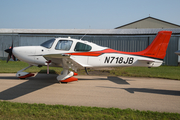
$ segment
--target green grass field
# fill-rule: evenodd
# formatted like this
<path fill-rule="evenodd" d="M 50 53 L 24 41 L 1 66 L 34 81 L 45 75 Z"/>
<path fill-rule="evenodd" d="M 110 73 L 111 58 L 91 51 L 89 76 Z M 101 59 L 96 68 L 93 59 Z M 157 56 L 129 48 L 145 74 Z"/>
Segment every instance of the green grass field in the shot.
<path fill-rule="evenodd" d="M 113 74 L 117 76 L 124 76 L 139 77 L 143 77 L 160 78 L 169 79 L 180 80 L 180 67 L 178 66 L 161 66 L 159 67 L 150 68 L 144 67 L 122 67 L 114 68 L 116 69 L 109 71 Z"/>
<path fill-rule="evenodd" d="M 4 61 L 0 60 L 0 73 L 17 73 L 17 71 L 18 71 L 28 66 L 29 66 L 29 64 L 24 62 L 18 61 L 9 61 L 7 64 L 6 61 Z M 46 73 L 47 67 L 45 66 L 39 68 L 39 67 L 34 66 L 30 68 L 25 71 L 27 72 L 38 73 L 36 72 Z M 60 74 L 62 70 L 62 68 L 58 67 L 50 67 L 49 70 L 50 68 L 50 73 L 55 73 Z"/>
<path fill-rule="evenodd" d="M 19 103 L 15 103 L 4 101 L 0 101 L 0 119 L 11 119 L 15 120 L 24 119 L 37 119 L 42 120 L 47 119 L 45 120 L 52 119 L 79 119 L 83 120 L 86 119 L 95 119 L 100 120 L 98 119 L 111 120 L 115 119 L 122 120 L 179 120 L 180 118 L 180 114 L 174 113 L 163 113 L 147 111 L 142 111 L 127 109 L 122 110 L 117 108 L 103 108 L 93 107 L 73 106 L 55 105 L 35 104 Z"/>

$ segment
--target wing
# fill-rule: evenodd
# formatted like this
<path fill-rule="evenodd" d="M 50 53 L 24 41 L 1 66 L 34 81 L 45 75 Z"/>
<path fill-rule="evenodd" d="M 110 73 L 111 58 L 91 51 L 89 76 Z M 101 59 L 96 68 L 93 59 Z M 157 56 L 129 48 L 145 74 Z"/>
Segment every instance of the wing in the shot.
<path fill-rule="evenodd" d="M 55 67 L 59 67 L 57 66 L 62 67 L 66 69 L 69 69 L 70 68 L 76 71 L 78 70 L 76 69 L 83 68 L 83 66 L 82 66 L 72 59 L 71 59 L 69 54 L 46 54 L 48 55 L 43 55 L 44 58 L 48 60 L 51 60 L 51 66 Z"/>

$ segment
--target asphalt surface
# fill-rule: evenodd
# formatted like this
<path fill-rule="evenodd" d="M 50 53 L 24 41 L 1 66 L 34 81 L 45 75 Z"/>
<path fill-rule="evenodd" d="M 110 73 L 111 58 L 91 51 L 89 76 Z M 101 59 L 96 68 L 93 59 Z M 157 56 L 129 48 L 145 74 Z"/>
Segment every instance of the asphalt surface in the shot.
<path fill-rule="evenodd" d="M 123 109 L 129 108 L 139 110 L 146 110 L 162 112 L 167 112 L 180 113 L 180 81 L 175 80 L 171 80 L 152 78 L 145 78 L 123 77 L 101 76 L 77 76 L 79 82 L 73 82 L 66 84 L 62 84 L 58 83 L 56 79 L 57 75 L 55 74 L 48 75 L 46 74 L 38 74 L 34 77 L 25 80 L 21 80 L 15 77 L 15 74 L 0 74 L 0 100 L 5 100 L 14 102 L 33 103 L 58 104 L 76 106 L 86 106 L 107 107 L 107 108 L 111 107 Z"/>

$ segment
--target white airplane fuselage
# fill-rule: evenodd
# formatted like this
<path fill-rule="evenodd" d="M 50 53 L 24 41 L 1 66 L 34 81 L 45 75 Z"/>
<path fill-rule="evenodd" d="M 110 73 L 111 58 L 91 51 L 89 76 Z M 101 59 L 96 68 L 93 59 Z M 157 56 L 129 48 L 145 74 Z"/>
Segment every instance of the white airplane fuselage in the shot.
<path fill-rule="evenodd" d="M 157 67 L 161 65 L 162 64 L 162 60 L 158 60 L 145 57 L 138 56 L 132 55 L 123 54 L 119 53 L 104 53 L 98 56 L 89 56 L 75 55 L 71 55 L 70 58 L 74 60 L 84 67 L 111 67 L 130 66 L 136 66 L 153 67 Z M 86 42 L 81 40 L 71 39 L 68 38 L 68 40 L 72 40 L 74 45 L 72 45 L 70 50 L 66 51 L 62 50 L 56 50 L 55 48 L 57 41 L 62 40 L 60 39 L 64 40 L 66 38 L 57 38 L 54 43 L 50 49 L 40 46 L 28 46 L 14 47 L 13 50 L 13 54 L 20 60 L 36 66 L 40 65 L 45 66 L 47 65 L 46 61 L 47 61 L 43 56 L 43 55 L 52 54 L 62 54 L 73 53 L 75 52 L 73 48 L 75 47 L 76 41 L 84 43 L 85 42 L 86 44 L 89 43 L 88 45 L 91 45 L 92 49 L 90 52 L 95 51 L 101 51 L 107 49 L 107 47 L 102 47 L 92 43 Z M 153 64 L 147 64 L 146 60 L 154 61 Z M 51 66 L 58 67 L 53 64 L 50 64 L 50 67 Z M 140 59 L 144 61 L 138 62 L 136 61 Z"/>

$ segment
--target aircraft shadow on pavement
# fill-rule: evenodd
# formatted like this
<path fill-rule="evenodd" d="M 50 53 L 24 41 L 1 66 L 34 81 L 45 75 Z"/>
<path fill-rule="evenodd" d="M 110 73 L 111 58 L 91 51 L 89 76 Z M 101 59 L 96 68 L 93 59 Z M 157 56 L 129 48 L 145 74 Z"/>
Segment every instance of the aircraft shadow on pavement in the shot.
<path fill-rule="evenodd" d="M 103 80 L 108 80 L 117 84 L 128 84 L 129 86 L 129 83 L 125 80 L 118 77 L 113 76 L 109 76 L 106 78 L 100 78 L 102 77 L 95 78 L 93 77 L 92 79 L 90 78 L 86 79 L 88 78 L 78 78 L 78 80 Z"/>
<path fill-rule="evenodd" d="M 167 95 L 171 95 L 180 96 L 180 91 L 170 90 L 166 90 L 156 89 L 142 88 L 120 88 L 123 89 L 129 92 L 130 93 L 138 92 L 151 93 L 158 94 Z"/>
<path fill-rule="evenodd" d="M 108 76 L 107 79 L 117 84 L 128 84 L 129 86 L 129 83 L 125 80 L 118 77 L 112 76 Z"/>
<path fill-rule="evenodd" d="M 151 93 L 156 94 L 169 95 L 180 96 L 180 91 L 172 90 L 167 90 L 157 89 L 143 88 L 126 88 L 112 87 L 100 86 L 96 86 L 99 87 L 105 88 L 118 89 L 123 89 L 130 93 L 134 94 L 136 92 Z"/>
<path fill-rule="evenodd" d="M 94 78 L 78 78 L 78 81 L 85 80 L 107 80 L 107 78 L 96 78 L 92 77 Z"/>
<path fill-rule="evenodd" d="M 58 83 L 58 81 L 56 79 L 57 75 L 56 74 L 50 75 L 52 74 L 46 75 L 48 74 L 38 74 L 34 77 L 32 77 L 27 80 L 29 81 L 27 81 L 15 86 L 1 92 L 0 93 L 0 100 L 11 100 L 27 94 L 43 88 L 49 86 L 53 84 Z"/>
<path fill-rule="evenodd" d="M 2 77 L 1 75 L 0 79 L 7 79 L 7 80 L 11 79 L 12 80 L 13 79 L 17 80 L 19 79 L 15 76 L 4 76 Z"/>

